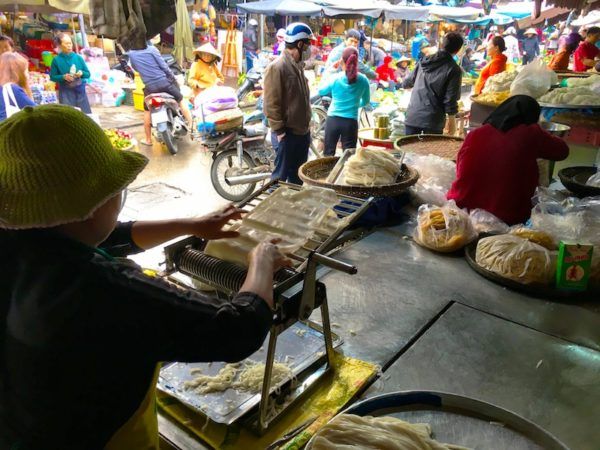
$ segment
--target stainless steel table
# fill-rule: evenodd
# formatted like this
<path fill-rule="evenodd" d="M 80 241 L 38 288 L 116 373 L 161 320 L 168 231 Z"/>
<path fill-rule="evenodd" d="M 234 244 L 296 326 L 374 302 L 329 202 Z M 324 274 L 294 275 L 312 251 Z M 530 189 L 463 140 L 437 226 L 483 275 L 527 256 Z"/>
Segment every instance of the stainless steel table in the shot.
<path fill-rule="evenodd" d="M 600 429 L 592 427 L 600 411 L 600 303 L 569 302 L 564 303 L 534 298 L 508 290 L 483 278 L 472 270 L 461 256 L 438 255 L 419 247 L 409 238 L 415 223 L 379 230 L 339 252 L 335 257 L 358 266 L 358 274 L 353 276 L 330 272 L 322 278 L 327 287 L 331 319 L 336 333 L 344 338 L 343 351 L 348 355 L 379 364 L 384 370 L 383 378 L 368 392 L 371 396 L 382 382 L 386 391 L 410 389 L 438 389 L 481 398 L 519 413 L 546 428 L 575 450 L 600 449 Z M 179 448 L 195 450 L 205 448 L 163 416 L 160 431 Z M 432 349 L 434 356 L 423 356 Z"/>
<path fill-rule="evenodd" d="M 557 437 L 573 450 L 597 450 L 600 446 L 600 428 L 597 423 L 600 410 L 600 352 L 582 347 L 460 304 L 453 304 L 406 353 L 401 356 L 367 392 L 367 396 L 399 390 L 434 390 L 464 395 L 492 403 L 510 410 L 538 424 Z"/>

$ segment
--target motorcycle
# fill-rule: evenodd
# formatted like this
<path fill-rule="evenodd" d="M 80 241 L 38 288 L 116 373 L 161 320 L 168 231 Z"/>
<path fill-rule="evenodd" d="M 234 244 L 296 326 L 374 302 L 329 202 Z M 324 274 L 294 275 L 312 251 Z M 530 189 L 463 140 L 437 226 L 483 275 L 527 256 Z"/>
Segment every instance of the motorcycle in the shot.
<path fill-rule="evenodd" d="M 111 66 L 111 70 L 119 70 L 125 73 L 129 78 L 133 80 L 135 76 L 135 73 L 130 63 L 130 59 L 128 54 L 121 45 L 122 44 L 117 43 L 117 47 L 119 51 L 117 57 L 117 64 Z M 163 59 L 175 76 L 184 74 L 184 72 L 181 68 L 176 59 L 170 54 L 161 54 Z"/>
<path fill-rule="evenodd" d="M 253 67 L 246 75 L 245 79 L 241 86 L 238 89 L 237 93 L 238 101 L 242 102 L 248 93 L 261 89 L 261 83 L 264 71 L 264 68 L 260 67 Z"/>
<path fill-rule="evenodd" d="M 211 181 L 217 193 L 227 200 L 235 202 L 241 201 L 253 192 L 257 183 L 270 179 L 272 173 L 276 154 L 267 136 L 269 131 L 266 125 L 259 101 L 259 109 L 245 116 L 244 125 L 236 130 L 225 133 L 201 134 L 199 140 L 208 151 L 212 152 L 213 160 L 211 167 Z M 313 139 L 309 151 L 309 157 L 318 158 L 323 155 L 316 149 L 317 139 Z"/>
<path fill-rule="evenodd" d="M 257 183 L 269 178 L 274 166 L 275 153 L 271 145 L 267 145 L 266 140 L 268 129 L 261 123 L 261 122 L 223 133 L 210 134 L 202 137 L 200 141 L 207 151 L 211 152 L 213 160 L 210 173 L 212 185 L 220 196 L 230 201 L 237 202 L 241 201 L 253 192 Z"/>
<path fill-rule="evenodd" d="M 178 151 L 178 140 L 187 135 L 188 131 L 188 126 L 178 103 L 172 95 L 165 93 L 157 93 L 146 96 L 144 100 L 151 115 L 152 126 L 155 131 L 155 137 L 159 142 L 164 143 L 170 153 L 174 156 Z"/>

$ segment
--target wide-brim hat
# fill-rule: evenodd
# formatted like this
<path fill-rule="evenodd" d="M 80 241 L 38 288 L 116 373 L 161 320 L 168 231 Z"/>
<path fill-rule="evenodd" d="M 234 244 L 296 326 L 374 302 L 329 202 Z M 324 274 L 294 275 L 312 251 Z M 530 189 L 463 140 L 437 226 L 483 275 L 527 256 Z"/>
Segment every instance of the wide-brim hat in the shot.
<path fill-rule="evenodd" d="M 505 36 L 512 35 L 516 35 L 516 31 L 515 27 L 511 26 L 504 31 L 503 35 Z"/>
<path fill-rule="evenodd" d="M 405 56 L 402 56 L 402 58 L 401 56 L 397 62 L 399 63 L 404 62 L 410 62 L 411 60 L 411 59 Z"/>
<path fill-rule="evenodd" d="M 536 35 L 536 37 L 538 33 L 537 32 L 534 28 L 528 28 L 524 33 L 524 35 L 531 35 L 529 34 Z"/>
<path fill-rule="evenodd" d="M 57 105 L 45 105 L 37 107 L 27 107 L 10 118 L 0 123 L 0 228 L 15 229 L 47 228 L 88 219 L 105 202 L 119 193 L 136 178 L 149 161 L 145 156 L 134 152 L 118 150 L 114 148 L 102 129 L 90 118 L 72 107 Z"/>
<path fill-rule="evenodd" d="M 221 60 L 221 56 L 211 43 L 205 43 L 199 47 L 194 50 L 193 53 L 196 54 L 204 53 L 212 55 L 216 57 L 219 62 Z"/>

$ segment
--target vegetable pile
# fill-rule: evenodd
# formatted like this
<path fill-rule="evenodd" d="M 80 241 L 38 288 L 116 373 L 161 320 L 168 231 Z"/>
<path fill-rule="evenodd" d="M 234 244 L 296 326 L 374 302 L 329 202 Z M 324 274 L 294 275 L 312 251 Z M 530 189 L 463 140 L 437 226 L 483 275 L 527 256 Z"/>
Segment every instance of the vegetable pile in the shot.
<path fill-rule="evenodd" d="M 133 144 L 132 139 L 132 135 L 122 130 L 114 129 L 108 129 L 104 131 L 106 135 L 109 139 L 114 148 L 121 150 L 130 148 Z"/>

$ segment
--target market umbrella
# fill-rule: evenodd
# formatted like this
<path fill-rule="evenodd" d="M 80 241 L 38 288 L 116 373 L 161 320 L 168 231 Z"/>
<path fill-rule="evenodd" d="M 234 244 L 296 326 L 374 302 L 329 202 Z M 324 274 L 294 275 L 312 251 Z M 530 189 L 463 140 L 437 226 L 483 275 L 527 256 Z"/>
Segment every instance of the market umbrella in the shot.
<path fill-rule="evenodd" d="M 183 68 L 184 59 L 191 60 L 193 56 L 193 41 L 191 23 L 185 0 L 177 0 L 176 9 L 177 20 L 175 24 L 174 43 L 174 47 L 173 54 L 176 59 Z"/>
<path fill-rule="evenodd" d="M 276 14 L 280 15 L 297 16 L 313 16 L 320 15 L 321 11 L 321 7 L 311 2 L 303 0 L 266 0 L 257 2 L 241 3 L 237 3 L 237 9 L 242 12 L 259 14 L 272 16 Z"/>

